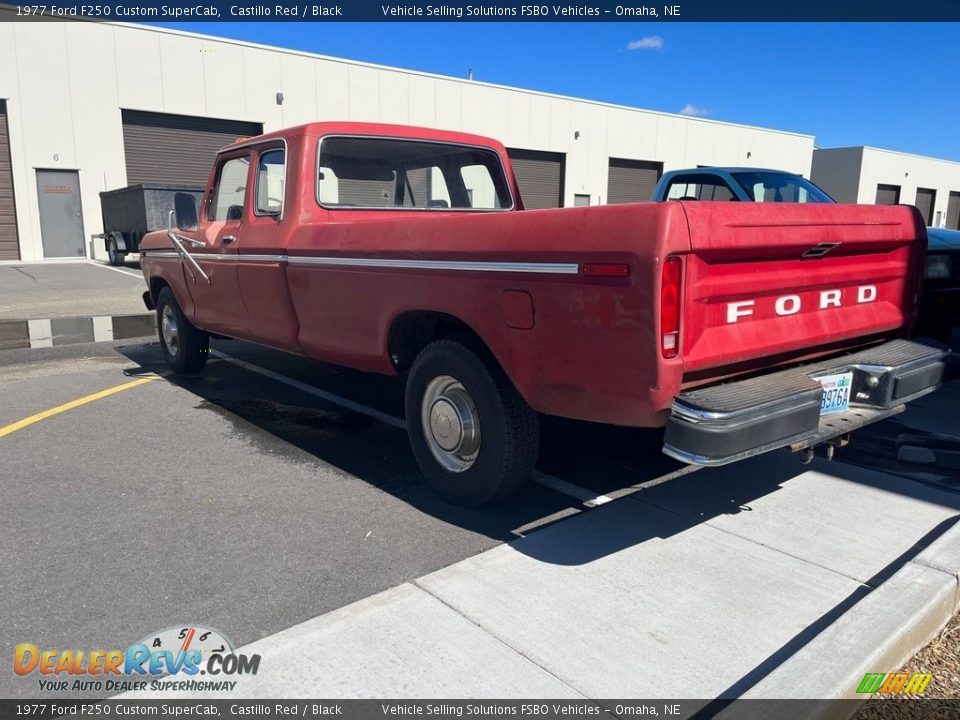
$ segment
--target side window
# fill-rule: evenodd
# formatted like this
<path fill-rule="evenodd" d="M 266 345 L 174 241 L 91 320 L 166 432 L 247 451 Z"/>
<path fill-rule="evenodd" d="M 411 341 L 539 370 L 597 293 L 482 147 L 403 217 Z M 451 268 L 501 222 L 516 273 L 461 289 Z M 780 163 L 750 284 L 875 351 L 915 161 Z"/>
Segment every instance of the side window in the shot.
<path fill-rule="evenodd" d="M 283 205 L 285 172 L 285 153 L 283 149 L 265 151 L 259 155 L 256 183 L 256 203 L 255 214 L 260 215 L 276 215 L 281 213 Z"/>
<path fill-rule="evenodd" d="M 736 198 L 729 187 L 721 178 L 707 174 L 677 176 L 671 180 L 667 190 L 667 200 L 676 200 L 730 201 Z"/>
<path fill-rule="evenodd" d="M 486 165 L 475 164 L 461 168 L 461 174 L 470 203 L 470 207 L 480 209 L 501 209 L 500 202 L 490 170 Z"/>
<path fill-rule="evenodd" d="M 240 157 L 228 160 L 221 165 L 218 174 L 208 211 L 208 219 L 215 221 L 238 220 L 242 218 L 244 201 L 246 190 L 249 166 L 250 162 L 249 157 Z"/>
<path fill-rule="evenodd" d="M 699 185 L 695 182 L 695 177 L 689 176 L 676 176 L 671 181 L 668 187 L 666 196 L 668 200 L 692 199 L 696 199 L 699 189 Z"/>

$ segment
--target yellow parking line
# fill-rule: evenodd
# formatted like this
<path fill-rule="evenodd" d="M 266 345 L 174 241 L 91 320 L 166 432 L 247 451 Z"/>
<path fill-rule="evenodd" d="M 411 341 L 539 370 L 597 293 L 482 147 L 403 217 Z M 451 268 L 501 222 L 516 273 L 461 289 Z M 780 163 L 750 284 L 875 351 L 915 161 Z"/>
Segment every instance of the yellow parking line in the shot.
<path fill-rule="evenodd" d="M 1 428 L 0 429 L 0 439 L 17 431 L 51 417 L 92 402 L 144 384 L 161 378 L 159 375 L 152 374 L 144 377 L 90 394 L 47 410 L 40 412 Z"/>

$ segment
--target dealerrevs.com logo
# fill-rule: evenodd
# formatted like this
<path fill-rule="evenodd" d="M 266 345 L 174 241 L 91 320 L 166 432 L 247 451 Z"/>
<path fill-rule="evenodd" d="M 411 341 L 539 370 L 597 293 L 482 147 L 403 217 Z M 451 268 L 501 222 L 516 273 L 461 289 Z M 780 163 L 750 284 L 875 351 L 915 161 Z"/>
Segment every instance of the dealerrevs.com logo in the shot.
<path fill-rule="evenodd" d="M 31 643 L 17 644 L 14 653 L 14 672 L 21 676 L 38 675 L 39 690 L 54 692 L 98 691 L 115 693 L 148 690 L 173 691 L 234 691 L 238 681 L 230 678 L 245 675 L 255 675 L 259 669 L 260 655 L 237 654 L 231 642 L 219 631 L 194 625 L 172 627 L 150 635 L 124 650 L 68 650 L 42 649 Z"/>

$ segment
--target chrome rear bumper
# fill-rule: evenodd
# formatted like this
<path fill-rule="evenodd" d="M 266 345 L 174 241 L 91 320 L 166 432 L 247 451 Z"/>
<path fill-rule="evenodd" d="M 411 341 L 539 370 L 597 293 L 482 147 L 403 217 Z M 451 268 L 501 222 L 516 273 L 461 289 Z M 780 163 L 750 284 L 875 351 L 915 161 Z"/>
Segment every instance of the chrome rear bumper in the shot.
<path fill-rule="evenodd" d="M 949 355 L 948 348 L 932 341 L 896 340 L 859 352 L 757 377 L 694 390 L 681 394 L 674 402 L 665 433 L 664 453 L 684 462 L 701 465 L 721 465 L 786 446 L 796 450 L 813 447 L 904 410 L 906 403 L 933 391 L 944 381 Z M 816 378 L 822 375 L 846 372 L 853 373 L 849 411 L 820 417 L 822 389 Z"/>

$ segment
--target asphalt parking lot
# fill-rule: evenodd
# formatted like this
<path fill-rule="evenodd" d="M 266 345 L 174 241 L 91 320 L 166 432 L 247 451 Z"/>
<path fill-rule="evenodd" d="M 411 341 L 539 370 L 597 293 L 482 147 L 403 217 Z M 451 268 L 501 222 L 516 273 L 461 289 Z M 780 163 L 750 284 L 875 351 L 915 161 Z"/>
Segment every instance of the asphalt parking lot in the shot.
<path fill-rule="evenodd" d="M 912 416 L 896 418 L 841 453 L 847 461 L 802 466 L 786 451 L 725 468 L 693 472 L 659 453 L 659 433 L 546 419 L 537 478 L 518 497 L 490 508 L 471 510 L 447 506 L 422 483 L 402 429 L 402 381 L 318 364 L 246 343 L 215 341 L 215 356 L 201 376 L 182 378 L 167 375 L 156 341 L 141 340 L 0 352 L 0 520 L 7 531 L 0 543 L 0 657 L 10 657 L 17 642 L 53 648 L 123 648 L 161 628 L 196 622 L 220 629 L 238 646 L 261 647 L 265 657 L 304 657 L 303 638 L 312 638 L 317 672 L 313 684 L 266 673 L 247 696 L 424 695 L 517 694 L 716 697 L 749 694 L 950 529 L 960 513 L 960 471 L 899 464 L 889 451 L 881 471 L 869 468 Z M 461 665 L 446 658 L 430 683 L 415 683 L 417 656 L 397 665 L 414 634 L 428 638 L 435 629 L 445 641 L 479 649 Z M 950 385 L 928 400 L 913 422 L 960 436 L 960 387 Z M 36 679 L 0 672 L 0 693 L 8 697 L 38 696 Z M 22 426 L 13 425 L 44 411 L 143 378 L 144 382 Z M 418 623 L 370 621 L 370 613 L 398 602 Z M 346 669 L 380 661 L 386 671 L 351 675 Z M 431 613 L 452 610 L 463 625 L 446 626 Z"/>

